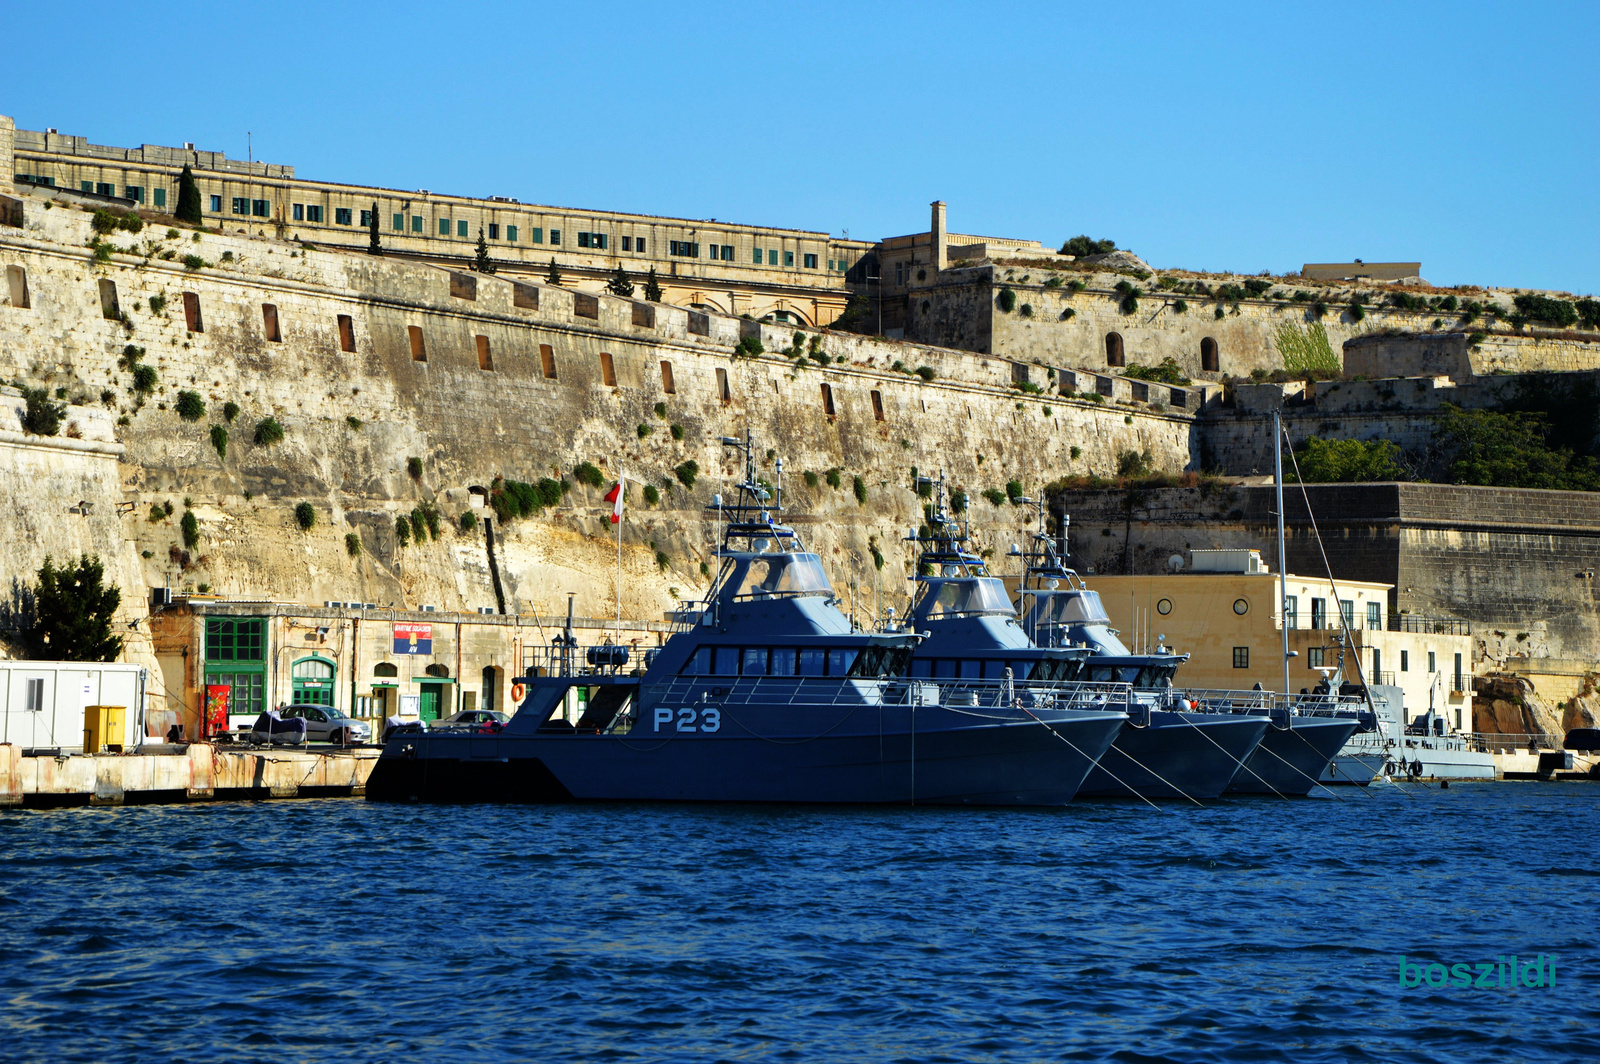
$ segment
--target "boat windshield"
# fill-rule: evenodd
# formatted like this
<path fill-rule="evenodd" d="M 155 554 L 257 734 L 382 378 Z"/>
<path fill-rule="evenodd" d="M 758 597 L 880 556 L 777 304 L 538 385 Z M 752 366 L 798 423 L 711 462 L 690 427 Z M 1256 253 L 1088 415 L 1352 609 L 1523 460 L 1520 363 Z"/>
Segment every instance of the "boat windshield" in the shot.
<path fill-rule="evenodd" d="M 961 615 L 986 614 L 1015 614 L 1002 580 L 992 577 L 979 577 L 944 581 L 933 581 L 923 604 L 925 617 L 932 619 Z"/>
<path fill-rule="evenodd" d="M 1041 625 L 1050 624 L 1070 625 L 1075 624 L 1090 624 L 1109 625 L 1110 621 L 1097 591 L 1079 590 L 1063 592 L 1030 595 L 1035 601 L 1032 613 L 1034 622 Z"/>
<path fill-rule="evenodd" d="M 788 595 L 831 595 L 832 589 L 817 555 L 809 553 L 771 555 L 734 559 L 734 573 L 728 583 L 734 598 L 742 599 Z"/>

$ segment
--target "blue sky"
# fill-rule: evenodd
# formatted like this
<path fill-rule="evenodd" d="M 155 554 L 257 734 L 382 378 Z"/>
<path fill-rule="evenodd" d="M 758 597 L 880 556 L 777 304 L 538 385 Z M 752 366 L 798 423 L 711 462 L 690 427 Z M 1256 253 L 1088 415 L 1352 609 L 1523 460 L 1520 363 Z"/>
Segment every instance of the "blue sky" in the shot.
<path fill-rule="evenodd" d="M 12 5 L 0 78 L 0 110 L 28 129 L 49 126 L 108 145 L 184 142 L 242 157 L 251 131 L 257 158 L 293 164 L 302 177 L 823 230 L 867 239 L 926 229 L 930 200 L 948 200 L 951 231 L 1060 241 L 1079 232 L 1114 239 L 1158 266 L 1283 272 L 1307 261 L 1421 259 L 1428 280 L 1600 291 L 1600 198 L 1596 198 L 1600 7 L 1574 4 L 1123 5 L 888 3 L 303 4 L 291 0 L 266 6 L 169 3 L 131 15 L 125 4 Z"/>

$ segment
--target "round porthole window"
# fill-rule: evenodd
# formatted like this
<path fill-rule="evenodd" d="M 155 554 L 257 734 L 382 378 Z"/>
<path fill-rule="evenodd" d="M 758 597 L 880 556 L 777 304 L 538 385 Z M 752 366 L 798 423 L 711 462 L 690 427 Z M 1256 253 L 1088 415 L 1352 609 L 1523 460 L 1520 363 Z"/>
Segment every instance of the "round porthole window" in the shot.
<path fill-rule="evenodd" d="M 1169 615 L 1172 609 L 1172 604 L 1169 599 L 1163 598 L 1157 602 L 1156 607 L 1158 613 L 1162 615 Z"/>
<path fill-rule="evenodd" d="M 1233 611 L 1238 615 L 1243 615 L 1247 613 L 1249 608 L 1249 603 L 1243 598 L 1235 600 L 1233 604 Z"/>

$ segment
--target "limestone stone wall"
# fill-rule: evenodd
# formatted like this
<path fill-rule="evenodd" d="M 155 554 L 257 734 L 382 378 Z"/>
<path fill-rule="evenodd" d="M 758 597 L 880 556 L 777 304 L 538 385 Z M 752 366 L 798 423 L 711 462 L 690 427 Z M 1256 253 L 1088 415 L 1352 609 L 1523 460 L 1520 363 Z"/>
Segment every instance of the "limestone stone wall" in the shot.
<path fill-rule="evenodd" d="M 1542 372 L 1592 372 L 1600 369 L 1600 333 L 1471 333 L 1457 332 L 1359 336 L 1344 343 L 1346 373 L 1382 377 L 1442 375 L 1465 384 L 1479 377 Z"/>
<path fill-rule="evenodd" d="M 112 234 L 110 262 L 94 261 L 87 213 L 26 199 L 26 227 L 0 233 L 0 260 L 27 270 L 31 307 L 0 307 L 0 376 L 57 389 L 120 420 L 122 497 L 137 505 L 122 521 L 149 585 L 291 601 L 353 600 L 470 609 L 494 603 L 483 534 L 450 528 L 497 475 L 525 481 L 565 474 L 583 460 L 658 488 L 662 502 L 649 507 L 636 486 L 623 530 L 623 611 L 649 618 L 705 587 L 713 531 L 704 507 L 739 471 L 719 437 L 755 432 L 763 477 L 774 481 L 780 456 L 795 516 L 844 590 L 858 570 L 864 599 L 876 583 L 884 605 L 906 589 L 902 529 L 919 521 L 922 501 L 910 489 L 909 470 L 944 471 L 971 496 L 982 545 L 1011 540 L 1017 512 L 976 496 L 1015 479 L 1030 488 L 1071 472 L 1113 473 L 1124 450 L 1149 451 L 1158 468 L 1187 469 L 1195 450 L 1195 419 L 1187 412 L 1025 395 L 1014 390 L 1011 362 L 918 344 L 804 330 L 829 364 L 784 355 L 795 330 L 733 318 L 355 254 L 308 250 L 272 239 L 161 229 Z M 614 610 L 616 549 L 600 490 L 574 484 L 563 505 L 496 531 L 510 609 L 564 610 L 566 591 L 577 592 L 579 612 L 603 617 Z M 446 521 L 438 541 L 398 545 L 395 517 L 431 503 Z M 160 379 L 141 404 L 125 353 L 131 344 Z M 184 556 L 175 526 L 187 507 L 200 519 L 201 541 Z M 175 408 L 180 391 L 195 391 L 207 406 L 199 421 L 182 421 Z M 285 428 L 282 443 L 253 443 L 257 423 L 271 416 Z M 751 334 L 767 349 L 759 358 L 735 357 L 735 343 Z M 317 522 L 304 532 L 293 518 L 297 503 L 313 503 Z M 672 471 L 692 459 L 701 473 L 691 490 Z M 889 559 L 881 574 L 870 564 L 869 537 Z M 150 522 L 150 505 L 171 501 L 173 518 Z M 225 457 L 211 443 L 214 426 L 228 433 Z M 419 330 L 425 361 L 413 356 L 411 329 Z M 115 316 L 109 316 L 104 281 L 115 286 Z M 828 488 L 822 474 L 837 469 L 842 487 Z M 421 477 L 408 475 L 408 458 L 421 459 Z M 860 505 L 851 487 L 859 476 L 867 499 Z M 360 555 L 347 552 L 347 534 L 357 535 Z M 185 295 L 200 314 L 191 329 Z"/>

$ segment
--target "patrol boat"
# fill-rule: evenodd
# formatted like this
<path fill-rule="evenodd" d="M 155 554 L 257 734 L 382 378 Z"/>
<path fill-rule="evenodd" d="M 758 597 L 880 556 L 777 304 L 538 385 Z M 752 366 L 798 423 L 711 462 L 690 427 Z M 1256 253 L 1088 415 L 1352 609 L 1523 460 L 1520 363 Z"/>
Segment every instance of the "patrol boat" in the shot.
<path fill-rule="evenodd" d="M 734 505 L 712 507 L 726 524 L 717 553 L 721 564 L 708 596 L 679 615 L 684 628 L 634 666 L 627 646 L 588 647 L 581 662 L 570 628 L 539 653 L 533 669 L 515 682 L 525 690 L 517 713 L 499 732 L 397 731 L 386 745 L 368 783 L 368 797 L 376 800 L 611 801 L 652 800 L 1010 805 L 1064 805 L 1125 722 L 1122 693 L 1066 685 L 1048 692 L 1023 689 L 1003 679 L 918 680 L 905 676 L 916 635 L 857 631 L 840 611 L 817 554 L 806 551 L 796 530 L 773 519 L 782 508 L 781 464 L 774 499 L 756 477 L 752 440 L 721 440 L 743 451 L 745 474 Z M 582 689 L 588 694 L 575 725 L 555 715 Z"/>
<path fill-rule="evenodd" d="M 1079 797 L 1123 797 L 1212 799 L 1221 795 L 1251 757 L 1269 727 L 1261 706 L 1229 705 L 1212 710 L 1173 688 L 1173 674 L 1189 658 L 1158 646 L 1155 653 L 1141 654 L 1129 650 L 1112 627 L 1098 593 L 1087 588 L 1076 572 L 1065 564 L 1067 515 L 1060 516 L 1060 538 L 1049 535 L 1042 500 L 1037 501 L 1039 529 L 1030 536 L 1027 550 L 1013 547 L 1012 556 L 1022 557 L 1024 570 L 1020 590 L 1023 613 L 1022 630 L 1038 647 L 1087 647 L 1087 674 L 1090 681 L 1130 683 L 1132 694 L 1129 721 L 1079 790 Z"/>

